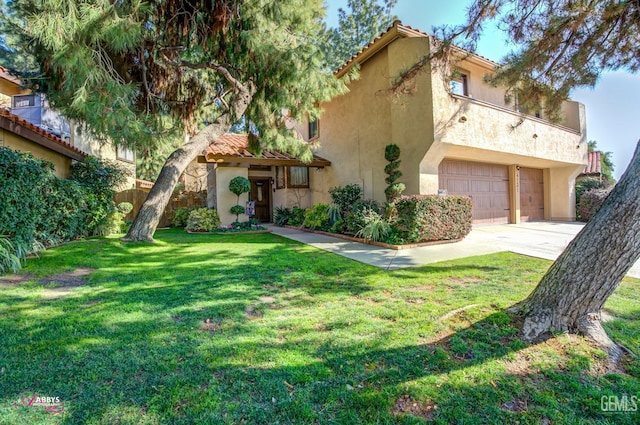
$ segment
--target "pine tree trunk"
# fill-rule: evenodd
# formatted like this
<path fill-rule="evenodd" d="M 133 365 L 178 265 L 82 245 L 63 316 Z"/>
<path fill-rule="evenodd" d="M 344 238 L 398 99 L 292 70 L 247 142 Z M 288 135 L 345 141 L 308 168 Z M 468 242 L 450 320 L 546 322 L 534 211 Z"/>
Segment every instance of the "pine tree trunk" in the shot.
<path fill-rule="evenodd" d="M 522 332 L 524 340 L 533 341 L 542 339 L 552 331 L 579 332 L 591 337 L 602 346 L 613 356 L 619 356 L 620 350 L 607 336 L 600 323 L 600 313 L 604 304 L 620 283 L 622 279 L 640 256 L 640 141 L 630 164 L 600 210 L 575 238 L 551 267 L 531 295 L 510 310 L 525 318 Z"/>
<path fill-rule="evenodd" d="M 229 111 L 223 114 L 213 123 L 203 129 L 182 146 L 174 151 L 168 158 L 160 172 L 147 198 L 141 207 L 127 234 L 122 240 L 126 241 L 134 241 L 153 242 L 153 236 L 163 212 L 166 207 L 180 176 L 192 160 L 214 141 L 227 132 L 232 125 L 234 119 L 243 115 L 255 92 L 254 84 L 249 84 L 240 89 L 230 106 Z"/>

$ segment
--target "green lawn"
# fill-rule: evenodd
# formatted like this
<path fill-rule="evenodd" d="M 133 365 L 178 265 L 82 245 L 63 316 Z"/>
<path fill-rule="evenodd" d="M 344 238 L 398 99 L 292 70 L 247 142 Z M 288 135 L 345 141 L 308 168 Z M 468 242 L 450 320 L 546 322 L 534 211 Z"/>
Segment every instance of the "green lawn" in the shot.
<path fill-rule="evenodd" d="M 562 335 L 533 347 L 518 340 L 515 327 L 503 310 L 528 294 L 550 264 L 546 261 L 505 253 L 388 272 L 272 235 L 188 235 L 181 231 L 158 231 L 156 244 L 123 244 L 116 238 L 83 240 L 48 250 L 38 259 L 30 260 L 23 272 L 33 275 L 26 283 L 0 283 L 0 423 L 162 424 L 167 423 L 225 424 L 387 423 L 400 424 L 438 423 L 573 424 L 604 423 L 638 424 L 640 413 L 602 412 L 601 396 L 640 396 L 640 359 L 629 356 L 625 364 L 626 373 L 605 374 L 601 353 L 579 337 Z M 640 355 L 640 280 L 627 279 L 606 305 L 614 320 L 605 325 L 612 337 Z M 90 267 L 85 285 L 60 288 L 60 282 L 40 283 L 43 277 Z M 36 394 L 59 398 L 65 411 L 59 415 L 22 403 Z M 75 282 L 58 277 L 66 286 Z"/>

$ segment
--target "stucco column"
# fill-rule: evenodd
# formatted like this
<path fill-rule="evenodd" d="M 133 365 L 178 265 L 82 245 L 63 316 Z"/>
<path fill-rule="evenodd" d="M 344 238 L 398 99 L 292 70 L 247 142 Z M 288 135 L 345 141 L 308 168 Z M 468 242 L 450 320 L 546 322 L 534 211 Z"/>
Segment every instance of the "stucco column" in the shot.
<path fill-rule="evenodd" d="M 521 213 L 520 208 L 520 167 L 516 165 L 510 165 L 508 169 L 509 177 L 510 206 L 510 224 L 516 224 L 520 223 L 520 219 Z"/>
<path fill-rule="evenodd" d="M 549 169 L 548 173 L 544 173 L 545 181 L 544 180 L 545 194 L 548 194 L 548 205 L 545 201 L 545 210 L 549 210 L 548 219 L 558 221 L 576 221 L 575 214 L 576 214 L 575 203 L 575 179 L 585 167 L 582 165 L 556 168 Z"/>

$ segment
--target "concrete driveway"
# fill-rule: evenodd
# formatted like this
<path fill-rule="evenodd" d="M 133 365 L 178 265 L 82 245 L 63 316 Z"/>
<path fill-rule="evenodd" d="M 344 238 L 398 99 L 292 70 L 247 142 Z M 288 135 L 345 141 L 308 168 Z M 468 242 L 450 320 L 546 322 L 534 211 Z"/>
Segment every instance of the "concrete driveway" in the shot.
<path fill-rule="evenodd" d="M 358 261 L 389 270 L 421 265 L 471 256 L 488 254 L 505 251 L 551 260 L 555 260 L 569 243 L 582 228 L 584 224 L 560 222 L 534 222 L 512 225 L 475 226 L 469 235 L 461 242 L 429 246 L 400 250 L 394 250 L 352 242 L 338 238 L 286 228 L 271 226 L 273 233 Z M 640 261 L 629 271 L 628 276 L 640 278 Z"/>

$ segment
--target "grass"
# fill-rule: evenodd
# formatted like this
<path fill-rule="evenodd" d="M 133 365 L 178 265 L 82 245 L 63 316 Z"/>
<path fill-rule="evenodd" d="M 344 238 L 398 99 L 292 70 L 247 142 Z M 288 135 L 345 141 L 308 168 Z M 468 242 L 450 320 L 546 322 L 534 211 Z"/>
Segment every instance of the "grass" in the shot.
<path fill-rule="evenodd" d="M 602 353 L 577 336 L 561 335 L 537 346 L 518 340 L 514 322 L 502 311 L 531 292 L 550 262 L 504 253 L 388 272 L 272 235 L 191 235 L 172 230 L 157 232 L 157 244 L 123 244 L 116 238 L 82 240 L 49 250 L 27 264 L 28 283 L 0 285 L 0 424 L 86 423 L 91 424 L 308 424 L 358 423 L 385 424 L 455 423 L 474 424 L 635 424 L 640 420 L 637 412 L 606 412 L 601 409 L 602 396 L 640 396 L 640 360 L 629 356 L 624 374 L 606 374 L 602 369 Z M 614 320 L 605 325 L 613 337 L 640 356 L 640 281 L 627 278 L 606 305 Z M 21 403 L 36 394 L 59 398 L 65 412 L 57 414 Z M 59 274 L 76 270 L 89 272 L 87 284 L 78 286 Z M 40 279 L 53 276 L 45 285 Z"/>

